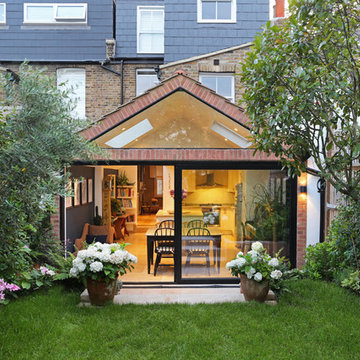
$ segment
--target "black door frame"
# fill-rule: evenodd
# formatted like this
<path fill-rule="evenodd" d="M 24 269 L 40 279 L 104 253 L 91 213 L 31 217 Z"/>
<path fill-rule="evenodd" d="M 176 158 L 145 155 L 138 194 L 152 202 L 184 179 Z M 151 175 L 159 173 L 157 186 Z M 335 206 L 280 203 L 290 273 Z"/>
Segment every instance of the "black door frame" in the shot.
<path fill-rule="evenodd" d="M 105 161 L 101 160 L 92 163 L 79 161 L 74 162 L 72 165 L 108 165 L 114 165 L 118 166 L 125 165 L 151 165 L 174 166 L 174 189 L 175 191 L 174 202 L 175 235 L 174 282 L 141 282 L 141 284 L 203 284 L 234 284 L 239 283 L 239 279 L 232 277 L 223 278 L 217 277 L 185 279 L 181 277 L 181 227 L 182 207 L 182 170 L 210 169 L 229 170 L 281 170 L 282 166 L 280 162 L 276 161 L 224 161 L 212 160 L 172 161 L 166 160 L 162 161 L 110 160 Z M 297 177 L 290 179 L 290 197 L 291 201 L 290 206 L 290 223 L 289 246 L 290 262 L 292 267 L 296 267 L 296 251 L 297 241 L 296 237 L 297 231 Z"/>

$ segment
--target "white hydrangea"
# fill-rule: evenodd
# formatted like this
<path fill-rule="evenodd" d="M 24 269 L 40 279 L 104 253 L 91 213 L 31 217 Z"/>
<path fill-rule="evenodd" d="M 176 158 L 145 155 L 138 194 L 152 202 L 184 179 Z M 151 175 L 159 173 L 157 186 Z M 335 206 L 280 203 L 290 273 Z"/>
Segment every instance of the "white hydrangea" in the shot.
<path fill-rule="evenodd" d="M 268 265 L 275 267 L 277 267 L 279 264 L 279 260 L 276 258 L 272 258 L 268 263 Z"/>
<path fill-rule="evenodd" d="M 238 252 L 237 257 L 239 257 L 243 256 L 243 252 L 239 251 L 241 252 Z"/>
<path fill-rule="evenodd" d="M 54 276 L 55 274 L 56 273 L 52 270 L 48 270 L 47 274 L 51 276 Z"/>
<path fill-rule="evenodd" d="M 120 264 L 124 261 L 125 257 L 125 251 L 120 250 L 116 250 L 113 254 L 111 254 L 110 258 L 110 262 L 113 264 Z"/>
<path fill-rule="evenodd" d="M 103 264 L 101 262 L 97 261 L 96 261 L 90 264 L 90 270 L 93 272 L 98 272 L 102 271 L 103 267 Z"/>
<path fill-rule="evenodd" d="M 86 267 L 86 264 L 82 262 L 80 263 L 78 263 L 77 266 L 78 271 L 81 272 L 85 271 Z"/>
<path fill-rule="evenodd" d="M 261 242 L 257 241 L 258 242 L 254 242 L 251 247 L 252 249 L 253 250 L 258 252 L 262 250 L 263 250 L 263 246 Z"/>
<path fill-rule="evenodd" d="M 260 272 L 256 272 L 258 273 L 255 273 L 254 278 L 255 281 L 259 282 L 261 281 L 263 277 L 261 273 Z"/>
<path fill-rule="evenodd" d="M 279 270 L 276 270 L 272 271 L 270 275 L 272 279 L 280 279 L 282 276 L 282 272 Z"/>
<path fill-rule="evenodd" d="M 73 266 L 70 270 L 70 275 L 74 277 L 77 277 L 78 275 L 78 269 L 74 267 Z"/>
<path fill-rule="evenodd" d="M 137 262 L 137 257 L 134 255 L 129 253 L 129 256 L 128 257 L 130 262 L 134 263 L 135 265 Z"/>
<path fill-rule="evenodd" d="M 246 272 L 247 278 L 250 279 L 251 279 L 256 272 L 256 271 L 252 266 L 249 271 Z"/>

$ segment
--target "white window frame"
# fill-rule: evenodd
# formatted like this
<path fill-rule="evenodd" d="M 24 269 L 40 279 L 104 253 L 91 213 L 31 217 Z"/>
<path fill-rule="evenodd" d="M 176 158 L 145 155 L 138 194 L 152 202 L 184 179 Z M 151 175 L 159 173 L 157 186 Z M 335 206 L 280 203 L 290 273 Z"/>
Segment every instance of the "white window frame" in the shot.
<path fill-rule="evenodd" d="M 199 73 L 199 80 L 202 84 L 202 78 L 205 77 L 216 77 L 214 78 L 226 77 L 231 79 L 231 97 L 227 97 L 219 93 L 215 90 L 213 89 L 217 94 L 226 98 L 230 101 L 234 103 L 235 103 L 235 87 L 234 74 L 230 73 L 207 73 L 203 72 L 205 73 Z"/>
<path fill-rule="evenodd" d="M 157 75 L 154 69 L 148 68 L 138 68 L 140 69 L 136 69 L 136 96 L 138 96 L 144 93 L 145 92 L 139 93 L 138 90 L 138 76 L 145 75 L 143 76 L 150 75 L 155 75 L 157 78 Z M 150 72 L 153 74 L 140 74 L 143 72 Z M 158 79 L 157 82 L 152 86 L 156 86 L 160 81 Z"/>
<path fill-rule="evenodd" d="M 4 5 L 4 21 L 0 21 L 0 25 L 5 25 L 6 23 L 6 3 L 0 3 L 0 5 Z"/>
<path fill-rule="evenodd" d="M 146 54 L 148 52 L 140 52 L 140 43 L 139 39 L 140 31 L 140 15 L 141 11 L 147 10 L 151 11 L 152 10 L 162 10 L 164 19 L 164 24 L 165 22 L 165 15 L 164 6 L 150 6 L 141 5 L 137 6 L 137 53 L 142 53 Z M 164 53 L 164 49 L 163 47 L 162 51 L 156 52 L 152 52 L 147 54 L 162 54 Z M 163 27 L 163 36 L 165 36 L 165 30 Z"/>
<path fill-rule="evenodd" d="M 55 24 L 57 25 L 62 24 L 87 24 L 87 10 L 88 8 L 87 3 L 28 3 L 24 3 L 24 17 L 23 24 Z M 48 20 L 32 20 L 27 18 L 27 11 L 28 7 L 53 7 L 53 18 Z M 84 12 L 82 17 L 57 17 L 57 9 L 62 6 L 72 7 L 76 7 L 80 6 L 83 7 Z"/>
<path fill-rule="evenodd" d="M 230 0 L 231 4 L 231 19 L 203 19 L 202 16 L 202 2 L 205 1 L 210 1 L 217 2 L 222 0 L 197 0 L 197 22 L 200 23 L 235 23 L 237 22 L 237 18 L 236 13 L 237 9 L 236 4 L 236 0 Z"/>

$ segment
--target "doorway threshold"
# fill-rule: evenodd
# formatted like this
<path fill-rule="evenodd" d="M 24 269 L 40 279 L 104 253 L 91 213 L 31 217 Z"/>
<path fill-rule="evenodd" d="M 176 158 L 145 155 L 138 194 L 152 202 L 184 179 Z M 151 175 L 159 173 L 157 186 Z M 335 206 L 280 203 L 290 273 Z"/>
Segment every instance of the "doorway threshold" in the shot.
<path fill-rule="evenodd" d="M 239 286 L 236 287 L 232 286 L 205 287 L 201 286 L 187 286 L 180 285 L 172 287 L 165 287 L 161 288 L 157 287 L 152 288 L 146 287 L 139 287 L 133 288 L 125 286 L 120 291 L 114 298 L 114 304 L 122 305 L 131 304 L 143 305 L 158 304 L 188 304 L 192 305 L 199 304 L 236 303 L 241 303 L 245 302 L 244 296 L 240 293 Z M 90 306 L 87 290 L 82 293 L 80 306 Z M 271 304 L 276 304 L 275 295 L 270 291 L 266 303 Z"/>

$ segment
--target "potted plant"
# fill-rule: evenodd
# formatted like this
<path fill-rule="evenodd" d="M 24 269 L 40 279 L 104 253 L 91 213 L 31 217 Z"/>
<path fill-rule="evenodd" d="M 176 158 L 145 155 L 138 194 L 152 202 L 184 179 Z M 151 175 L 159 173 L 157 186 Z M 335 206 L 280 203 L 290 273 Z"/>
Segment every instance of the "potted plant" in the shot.
<path fill-rule="evenodd" d="M 136 264 L 138 258 L 125 250 L 126 244 L 112 244 L 96 242 L 84 250 L 80 250 L 73 261 L 73 265 L 69 273 L 74 277 L 85 278 L 91 304 L 101 306 L 113 301 L 116 289 L 118 276 L 126 274 L 127 270 L 131 271 L 133 267 L 132 263 Z"/>
<path fill-rule="evenodd" d="M 124 213 L 120 202 L 116 199 L 111 198 L 111 212 L 113 216 Z"/>
<path fill-rule="evenodd" d="M 235 258 L 226 264 L 226 268 L 231 271 L 233 276 L 240 276 L 240 290 L 244 295 L 246 301 L 255 300 L 261 302 L 265 302 L 270 286 L 270 280 L 276 281 L 282 277 L 282 271 L 279 270 L 282 260 L 276 257 L 272 258 L 266 251 L 261 242 L 254 242 L 252 245 L 252 249 L 245 255 L 240 251 Z"/>

